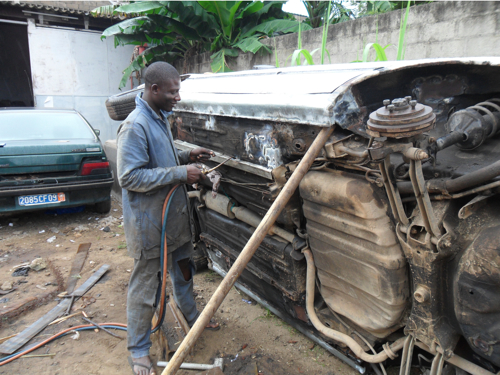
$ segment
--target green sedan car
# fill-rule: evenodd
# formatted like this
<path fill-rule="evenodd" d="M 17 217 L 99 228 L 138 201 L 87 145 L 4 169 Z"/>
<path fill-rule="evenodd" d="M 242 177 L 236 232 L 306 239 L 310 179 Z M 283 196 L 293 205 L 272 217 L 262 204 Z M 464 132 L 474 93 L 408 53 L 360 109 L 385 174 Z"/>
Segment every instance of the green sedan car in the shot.
<path fill-rule="evenodd" d="M 100 213 L 109 212 L 111 205 L 110 193 L 113 182 L 113 176 L 106 156 L 98 136 L 99 131 L 94 129 L 76 110 L 37 109 L 17 109 L 5 108 L 0 110 L 0 214 L 18 212 L 91 205 L 93 210 Z"/>

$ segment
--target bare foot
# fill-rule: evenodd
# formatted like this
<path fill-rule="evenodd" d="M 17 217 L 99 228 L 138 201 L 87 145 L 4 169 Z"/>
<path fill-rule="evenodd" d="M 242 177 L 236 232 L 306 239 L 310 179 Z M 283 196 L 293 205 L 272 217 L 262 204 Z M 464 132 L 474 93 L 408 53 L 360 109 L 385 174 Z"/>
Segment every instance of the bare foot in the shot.
<path fill-rule="evenodd" d="M 213 319 L 212 318 L 205 328 L 207 330 L 218 330 L 220 327 L 218 322 L 217 322 Z"/>
<path fill-rule="evenodd" d="M 133 370 L 136 375 L 156 375 L 156 371 L 154 370 L 152 362 L 148 355 L 143 357 L 137 358 L 133 358 L 133 360 L 128 362 L 133 366 Z"/>

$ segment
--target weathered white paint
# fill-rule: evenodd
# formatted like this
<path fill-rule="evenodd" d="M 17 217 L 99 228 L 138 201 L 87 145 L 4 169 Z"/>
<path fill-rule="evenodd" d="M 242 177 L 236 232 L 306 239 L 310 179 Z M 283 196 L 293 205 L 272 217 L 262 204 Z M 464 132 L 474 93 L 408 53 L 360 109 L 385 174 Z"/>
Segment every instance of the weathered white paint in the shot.
<path fill-rule="evenodd" d="M 119 123 L 110 119 L 105 108 L 105 101 L 109 96 L 119 92 L 118 87 L 123 71 L 128 65 L 132 54 L 133 46 L 119 47 L 115 49 L 112 38 L 101 41 L 101 34 L 96 32 L 36 26 L 33 20 L 28 21 L 28 35 L 34 95 L 37 107 L 44 107 L 46 101 L 52 103 L 53 108 L 69 108 L 78 110 L 89 122 L 93 127 L 101 131 L 101 139 L 103 143 L 107 140 L 116 138 L 116 133 Z"/>

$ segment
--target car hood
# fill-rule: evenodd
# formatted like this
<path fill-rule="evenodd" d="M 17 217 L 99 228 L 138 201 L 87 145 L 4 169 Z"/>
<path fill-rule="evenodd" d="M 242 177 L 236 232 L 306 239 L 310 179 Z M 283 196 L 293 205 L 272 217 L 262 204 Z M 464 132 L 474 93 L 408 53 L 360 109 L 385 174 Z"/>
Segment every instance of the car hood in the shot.
<path fill-rule="evenodd" d="M 192 75 L 182 83 L 181 93 L 182 101 L 177 104 L 173 112 L 181 114 L 185 112 L 213 116 L 237 117 L 276 122 L 281 122 L 319 126 L 330 126 L 336 123 L 345 128 L 351 128 L 359 119 L 359 115 L 365 105 L 362 98 L 356 96 L 355 86 L 381 76 L 385 77 L 384 81 L 368 89 L 381 92 L 390 86 L 394 87 L 398 85 L 398 75 L 402 73 L 419 75 L 429 68 L 439 68 L 446 74 L 447 69 L 451 72 L 467 69 L 471 71 L 484 66 L 494 67 L 496 73 L 500 74 L 500 57 L 478 57 L 476 58 L 433 59 L 363 63 L 337 64 L 250 71 L 209 75 Z M 466 89 L 475 89 L 474 85 L 470 85 Z M 387 92 L 398 92 L 392 89 Z"/>

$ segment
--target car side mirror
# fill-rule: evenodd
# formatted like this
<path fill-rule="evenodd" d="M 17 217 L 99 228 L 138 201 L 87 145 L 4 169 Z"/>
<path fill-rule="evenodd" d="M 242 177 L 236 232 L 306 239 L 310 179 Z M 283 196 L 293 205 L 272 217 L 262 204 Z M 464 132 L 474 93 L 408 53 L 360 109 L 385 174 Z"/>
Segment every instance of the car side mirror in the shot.
<path fill-rule="evenodd" d="M 100 136 L 100 130 L 98 129 L 94 129 L 95 134 L 98 136 Z"/>

